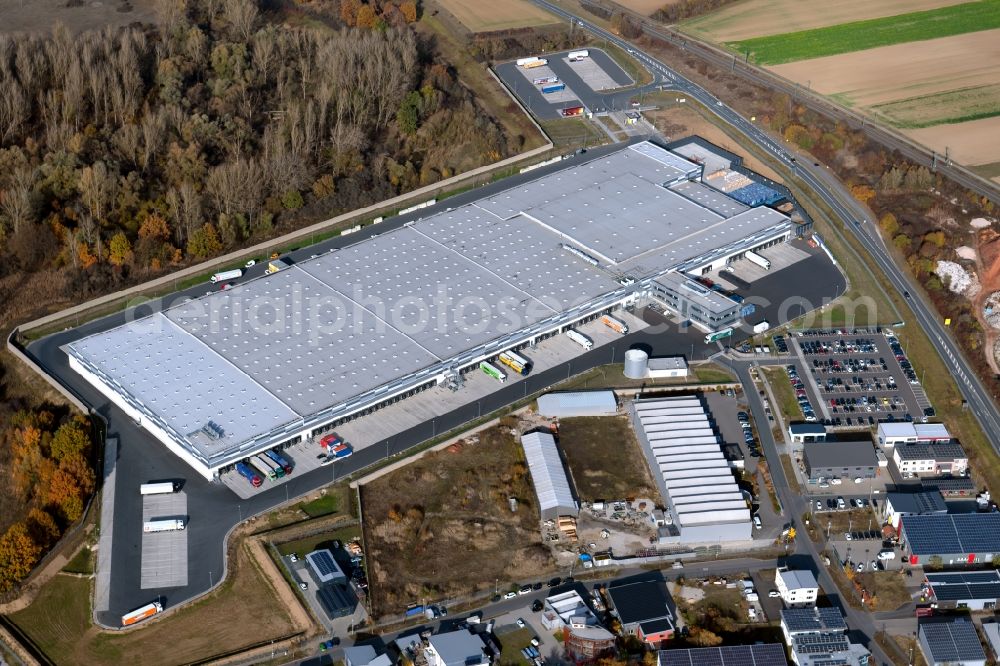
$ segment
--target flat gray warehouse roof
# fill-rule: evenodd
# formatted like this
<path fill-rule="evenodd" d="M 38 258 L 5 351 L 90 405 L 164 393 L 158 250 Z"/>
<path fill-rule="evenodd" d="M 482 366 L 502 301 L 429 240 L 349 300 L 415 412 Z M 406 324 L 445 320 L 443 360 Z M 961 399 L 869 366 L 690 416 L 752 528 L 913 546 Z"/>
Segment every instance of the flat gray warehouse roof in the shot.
<path fill-rule="evenodd" d="M 622 273 L 639 265 L 608 263 L 640 259 L 646 270 L 661 271 L 788 219 L 771 209 L 748 209 L 728 220 L 668 187 L 700 176 L 700 167 L 647 141 L 539 178 L 474 203 L 440 212 L 395 230 L 297 264 L 275 274 L 245 282 L 65 346 L 75 369 L 116 401 L 126 404 L 157 436 L 217 468 L 315 426 L 380 402 L 386 396 L 430 382 L 453 366 L 476 362 L 539 331 L 549 330 L 626 299 L 631 288 L 618 283 Z M 687 192 L 718 208 L 727 208 L 714 194 L 710 203 L 701 187 Z M 565 249 L 564 244 L 592 255 L 599 265 Z"/>

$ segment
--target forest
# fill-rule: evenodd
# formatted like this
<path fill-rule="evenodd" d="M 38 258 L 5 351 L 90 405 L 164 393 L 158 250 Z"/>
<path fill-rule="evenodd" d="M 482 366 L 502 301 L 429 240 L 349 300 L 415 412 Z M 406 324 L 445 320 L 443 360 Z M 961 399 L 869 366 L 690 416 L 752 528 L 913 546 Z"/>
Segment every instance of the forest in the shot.
<path fill-rule="evenodd" d="M 412 29 L 420 14 L 414 0 L 343 0 L 330 20 L 291 22 L 281 9 L 263 8 L 253 0 L 163 0 L 155 24 L 77 33 L 58 26 L 49 34 L 0 34 L 0 295 L 0 324 L 5 336 L 19 322 L 415 188 L 503 158 L 520 148 L 517 138 L 508 138 L 462 83 L 435 44 Z M 0 588 L 20 579 L 66 527 L 75 521 L 94 486 L 92 447 L 75 447 L 71 456 L 58 444 L 72 427 L 89 434 L 89 428 L 47 405 L 25 370 L 7 354 L 0 364 L 0 463 L 11 490 L 0 494 Z"/>

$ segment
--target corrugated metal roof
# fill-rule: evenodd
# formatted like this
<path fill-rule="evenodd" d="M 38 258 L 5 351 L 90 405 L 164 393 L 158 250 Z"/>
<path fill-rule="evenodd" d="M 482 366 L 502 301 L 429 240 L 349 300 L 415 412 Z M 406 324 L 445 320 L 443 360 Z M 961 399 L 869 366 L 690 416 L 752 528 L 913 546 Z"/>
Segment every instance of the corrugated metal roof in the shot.
<path fill-rule="evenodd" d="M 541 432 L 533 432 L 522 436 L 521 441 L 539 502 L 541 511 L 553 509 L 566 510 L 577 510 L 578 506 L 574 498 L 552 434 Z"/>
<path fill-rule="evenodd" d="M 544 416 L 564 418 L 576 416 L 589 416 L 612 415 L 617 414 L 617 405 L 615 396 L 612 391 L 584 391 L 580 392 L 557 392 L 544 394 L 538 398 L 538 413 Z"/>

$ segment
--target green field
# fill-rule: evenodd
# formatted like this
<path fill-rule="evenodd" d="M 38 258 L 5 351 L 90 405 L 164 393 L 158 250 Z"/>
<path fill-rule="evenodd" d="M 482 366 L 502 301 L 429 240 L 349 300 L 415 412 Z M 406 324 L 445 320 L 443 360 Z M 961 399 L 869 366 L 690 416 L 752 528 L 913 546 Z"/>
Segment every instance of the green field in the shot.
<path fill-rule="evenodd" d="M 985 85 L 942 92 L 935 94 L 894 101 L 871 107 L 896 127 L 907 129 L 913 129 L 948 123 L 963 122 L 1000 115 L 1000 85 Z"/>
<path fill-rule="evenodd" d="M 730 43 L 729 47 L 741 53 L 749 53 L 753 62 L 763 65 L 773 65 L 863 50 L 895 44 L 925 40 L 991 29 L 1000 27 L 1000 0 L 981 0 L 932 10 L 840 24 L 833 26 L 756 38 Z"/>

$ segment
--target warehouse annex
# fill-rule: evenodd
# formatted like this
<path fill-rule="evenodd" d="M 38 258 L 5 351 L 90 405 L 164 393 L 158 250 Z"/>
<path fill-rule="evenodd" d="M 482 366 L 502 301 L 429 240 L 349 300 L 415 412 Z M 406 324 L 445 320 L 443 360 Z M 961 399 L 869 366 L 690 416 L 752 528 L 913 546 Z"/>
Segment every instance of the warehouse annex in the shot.
<path fill-rule="evenodd" d="M 303 262 L 275 274 L 254 279 L 65 345 L 71 368 L 209 480 L 249 455 L 311 438 L 332 426 L 471 371 L 503 351 L 517 349 L 629 304 L 650 291 L 655 278 L 681 270 L 695 274 L 720 267 L 748 252 L 790 239 L 793 225 L 786 215 L 766 207 L 750 208 L 701 183 L 702 167 L 646 140 L 548 174 L 455 209 L 449 209 Z"/>

